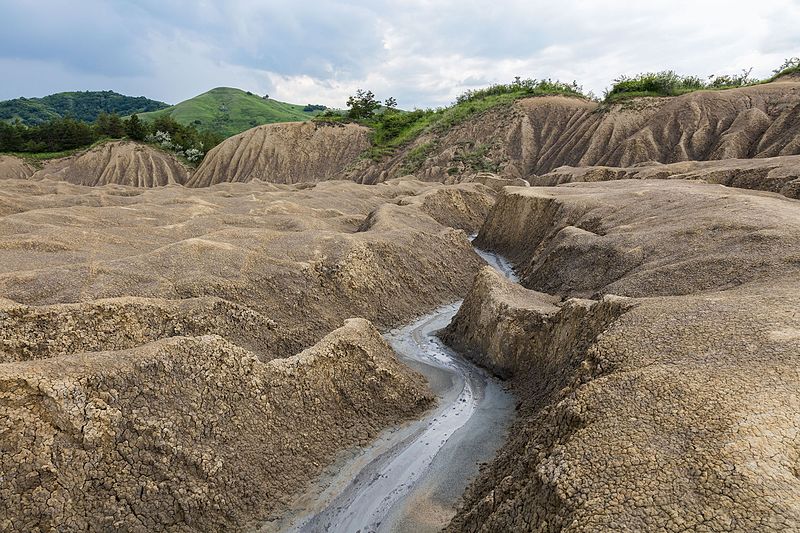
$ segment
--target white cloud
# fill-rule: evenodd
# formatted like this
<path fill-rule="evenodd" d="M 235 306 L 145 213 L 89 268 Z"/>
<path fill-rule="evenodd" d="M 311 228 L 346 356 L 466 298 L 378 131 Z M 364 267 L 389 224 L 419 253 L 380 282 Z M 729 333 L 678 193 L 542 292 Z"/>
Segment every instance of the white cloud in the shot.
<path fill-rule="evenodd" d="M 379 97 L 396 96 L 401 107 L 444 105 L 458 94 L 479 84 L 510 81 L 514 76 L 575 80 L 599 94 L 619 75 L 667 68 L 686 74 L 734 73 L 753 66 L 755 75 L 766 76 L 786 57 L 800 55 L 800 3 L 795 0 L 760 0 L 757 6 L 738 0 L 656 0 L 635 4 L 625 0 L 563 0 L 558 3 L 539 0 L 385 0 L 373 1 L 205 0 L 198 2 L 175 0 L 143 0 L 99 5 L 95 0 L 69 4 L 68 24 L 57 24 L 66 3 L 56 0 L 35 3 L 7 0 L 0 7 L 6 27 L 24 27 L 27 31 L 0 36 L 0 66 L 9 74 L 0 90 L 0 98 L 37 95 L 67 89 L 108 88 L 170 101 L 182 100 L 218 85 L 237 86 L 288 101 L 342 106 L 347 96 L 360 87 L 372 89 Z M 28 23 L 33 15 L 49 33 L 43 36 Z M 97 27 L 72 27 L 94 17 Z"/>

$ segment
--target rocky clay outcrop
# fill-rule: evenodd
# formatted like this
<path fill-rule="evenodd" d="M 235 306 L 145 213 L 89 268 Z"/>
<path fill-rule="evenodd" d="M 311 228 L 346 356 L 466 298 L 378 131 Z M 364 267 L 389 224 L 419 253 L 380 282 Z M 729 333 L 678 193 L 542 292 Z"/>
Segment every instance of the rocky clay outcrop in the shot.
<path fill-rule="evenodd" d="M 209 152 L 187 185 L 191 187 L 203 187 L 223 182 L 246 182 L 257 179 L 266 182 L 287 184 L 301 182 L 312 182 L 335 179 L 370 146 L 369 129 L 355 124 L 333 125 L 303 122 L 265 125 L 253 128 L 226 140 Z"/>
<path fill-rule="evenodd" d="M 125 351 L 79 354 L 35 361 L 0 364 L 0 434 L 2 438 L 0 489 L 0 527 L 5 531 L 80 531 L 228 530 L 242 527 L 279 509 L 289 494 L 302 488 L 340 448 L 368 442 L 383 426 L 416 416 L 433 402 L 415 372 L 396 361 L 391 349 L 366 320 L 351 320 L 313 347 L 293 357 L 264 363 L 251 353 L 217 336 L 175 337 Z"/>
<path fill-rule="evenodd" d="M 624 179 L 675 179 L 694 180 L 720 184 L 733 187 L 774 192 L 791 198 L 800 199 L 800 156 L 781 156 L 780 157 L 749 159 L 728 159 L 716 161 L 690 161 L 668 164 L 651 163 L 630 167 L 560 167 L 543 176 L 531 176 L 530 183 L 535 186 L 551 186 L 567 183 L 604 181 Z"/>
<path fill-rule="evenodd" d="M 73 156 L 50 161 L 30 179 L 47 179 L 64 181 L 78 185 L 97 186 L 112 184 L 139 187 L 155 187 L 173 184 L 185 184 L 189 175 L 187 168 L 172 155 L 147 145 L 130 141 L 114 141 L 105 143 Z"/>
<path fill-rule="evenodd" d="M 480 234 L 479 243 L 514 256 L 526 286 L 558 295 L 552 296 L 514 285 L 488 269 L 481 272 L 444 338 L 496 372 L 509 376 L 520 397 L 519 417 L 504 448 L 469 491 L 449 531 L 796 531 L 800 522 L 800 490 L 795 473 L 800 447 L 796 441 L 800 352 L 800 262 L 800 214 L 796 201 L 769 194 L 731 190 L 720 186 L 674 181 L 620 181 L 535 189 L 507 189 Z"/>
<path fill-rule="evenodd" d="M 14 156 L 0 155 L 0 179 L 25 179 L 31 176 L 35 171 L 32 167 L 23 160 Z"/>
<path fill-rule="evenodd" d="M 800 153 L 800 81 L 791 79 L 752 87 L 720 91 L 701 91 L 673 98 L 639 98 L 615 105 L 602 105 L 576 98 L 560 97 L 538 97 L 519 100 L 512 105 L 483 112 L 446 131 L 425 134 L 395 156 L 380 163 L 353 168 L 347 176 L 359 182 L 373 183 L 407 174 L 407 157 L 412 151 L 424 148 L 427 155 L 415 173 L 421 180 L 455 182 L 481 168 L 496 167 L 502 177 L 526 179 L 531 176 L 545 174 L 561 166 L 603 166 L 624 167 L 651 161 L 670 163 L 693 160 L 712 160 L 793 155 Z"/>

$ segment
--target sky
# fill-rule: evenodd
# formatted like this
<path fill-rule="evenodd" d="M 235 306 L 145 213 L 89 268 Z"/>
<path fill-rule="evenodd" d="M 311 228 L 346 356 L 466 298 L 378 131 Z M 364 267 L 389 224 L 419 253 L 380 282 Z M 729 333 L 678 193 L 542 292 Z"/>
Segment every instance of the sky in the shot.
<path fill-rule="evenodd" d="M 650 0 L 641 3 L 628 0 L 401 0 L 339 1 L 267 0 L 0 0 L 0 70 L 4 75 L 0 87 L 0 99 L 41 96 L 66 90 L 109 90 L 176 103 L 218 86 L 233 86 L 284 101 L 343 107 L 348 96 L 358 88 L 370 89 L 381 99 L 394 95 L 400 108 L 431 107 L 450 104 L 463 91 L 520 77 L 574 81 L 599 95 L 619 76 L 668 69 L 687 75 L 734 74 L 752 67 L 754 76 L 766 77 L 788 57 L 800 56 L 800 0 Z"/>

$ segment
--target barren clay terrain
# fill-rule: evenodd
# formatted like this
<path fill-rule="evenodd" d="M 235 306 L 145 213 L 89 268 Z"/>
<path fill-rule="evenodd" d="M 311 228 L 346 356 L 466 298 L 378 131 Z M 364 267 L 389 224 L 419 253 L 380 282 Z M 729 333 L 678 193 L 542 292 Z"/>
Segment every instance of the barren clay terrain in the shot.
<path fill-rule="evenodd" d="M 223 186 L 191 193 L 179 186 L 152 190 L 121 187 L 86 188 L 57 182 L 8 180 L 0 193 L 0 289 L 4 298 L 0 312 L 0 407 L 2 426 L 1 529 L 27 531 L 53 528 L 146 531 L 161 529 L 219 530 L 240 527 L 278 512 L 343 448 L 366 443 L 382 428 L 419 414 L 433 402 L 420 375 L 399 363 L 375 329 L 395 325 L 462 295 L 481 263 L 463 232 L 447 225 L 475 229 L 492 201 L 491 190 L 481 185 L 433 187 L 409 180 L 371 188 L 342 181 L 301 188 L 260 184 Z"/>
<path fill-rule="evenodd" d="M 800 443 L 800 80 L 789 77 L 750 87 L 604 104 L 560 96 L 525 98 L 469 116 L 445 129 L 433 128 L 384 157 L 368 158 L 371 130 L 355 124 L 292 123 L 257 127 L 223 141 L 195 170 L 150 145 L 110 141 L 66 158 L 36 163 L 0 156 L 0 531 L 424 531 L 481 532 L 536 531 L 800 531 Z"/>

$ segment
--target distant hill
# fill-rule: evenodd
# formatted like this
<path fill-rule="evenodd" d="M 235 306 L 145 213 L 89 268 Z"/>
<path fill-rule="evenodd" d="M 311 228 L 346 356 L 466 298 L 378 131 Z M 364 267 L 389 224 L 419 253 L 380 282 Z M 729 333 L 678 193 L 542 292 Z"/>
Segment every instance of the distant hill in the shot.
<path fill-rule="evenodd" d="M 36 125 L 52 119 L 69 116 L 85 122 L 93 122 L 101 112 L 114 113 L 124 116 L 139 113 L 159 110 L 169 107 L 166 103 L 149 99 L 145 97 L 135 97 L 127 96 L 111 91 L 80 91 L 58 93 L 40 98 L 19 98 L 11 100 L 0 101 L 0 120 L 11 121 L 18 118 L 23 122 L 29 125 Z"/>
<path fill-rule="evenodd" d="M 161 115 L 168 114 L 178 122 L 186 125 L 192 124 L 201 130 L 208 130 L 227 137 L 240 133 L 253 127 L 265 124 L 308 120 L 324 108 L 324 106 L 308 106 L 292 104 L 269 99 L 235 88 L 219 87 L 190 99 L 158 111 L 138 114 L 141 119 L 151 121 Z"/>

